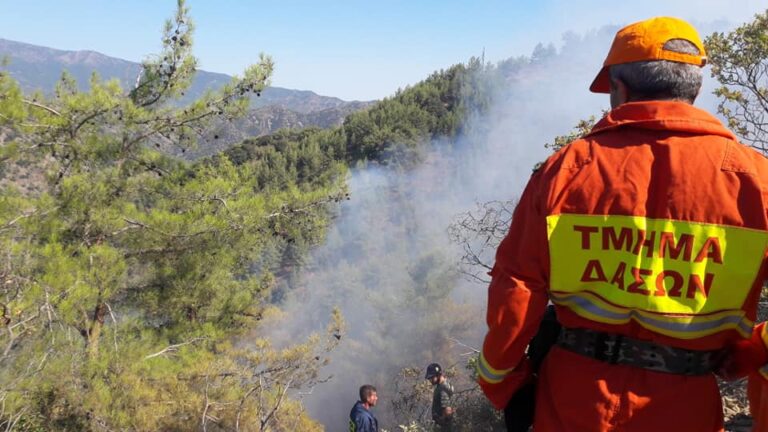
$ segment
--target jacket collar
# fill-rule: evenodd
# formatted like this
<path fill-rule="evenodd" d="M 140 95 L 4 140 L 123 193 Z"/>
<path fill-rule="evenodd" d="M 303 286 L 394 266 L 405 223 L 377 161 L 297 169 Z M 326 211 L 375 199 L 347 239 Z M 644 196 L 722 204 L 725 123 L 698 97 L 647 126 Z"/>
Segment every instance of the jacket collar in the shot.
<path fill-rule="evenodd" d="M 733 133 L 724 127 L 719 120 L 707 112 L 684 102 L 674 101 L 642 101 L 625 103 L 612 110 L 594 126 L 587 136 L 621 127 L 629 127 L 658 130 L 678 131 L 691 133 L 723 136 L 735 140 L 737 139 Z"/>
<path fill-rule="evenodd" d="M 361 401 L 357 401 L 355 408 L 357 408 L 366 412 L 370 411 L 368 410 L 370 409 L 366 407 L 365 403 Z"/>

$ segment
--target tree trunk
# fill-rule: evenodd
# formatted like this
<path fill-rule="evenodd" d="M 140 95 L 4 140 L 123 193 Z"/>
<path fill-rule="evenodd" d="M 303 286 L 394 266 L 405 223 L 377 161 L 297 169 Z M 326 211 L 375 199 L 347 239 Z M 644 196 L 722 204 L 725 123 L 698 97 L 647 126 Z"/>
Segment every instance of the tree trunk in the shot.
<path fill-rule="evenodd" d="M 98 354 L 100 334 L 103 326 L 107 308 L 105 303 L 101 302 L 96 307 L 94 311 L 94 316 L 87 334 L 87 345 L 89 358 L 94 359 Z"/>

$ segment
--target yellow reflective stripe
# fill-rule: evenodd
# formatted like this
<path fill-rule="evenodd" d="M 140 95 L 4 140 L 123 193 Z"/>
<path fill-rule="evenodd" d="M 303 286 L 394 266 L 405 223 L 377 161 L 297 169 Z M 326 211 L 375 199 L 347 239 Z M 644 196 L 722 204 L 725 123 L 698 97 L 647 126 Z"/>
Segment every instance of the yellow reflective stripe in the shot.
<path fill-rule="evenodd" d="M 479 376 L 485 381 L 492 384 L 496 384 L 502 381 L 508 374 L 514 370 L 514 368 L 506 369 L 496 369 L 490 366 L 482 353 L 481 352 L 479 359 L 477 369 Z"/>
<path fill-rule="evenodd" d="M 746 228 L 675 220 L 627 216 L 559 214 L 547 216 L 550 257 L 550 286 L 553 291 L 571 293 L 593 292 L 605 300 L 599 305 L 609 313 L 600 314 L 605 322 L 626 320 L 626 310 L 643 313 L 652 318 L 659 314 L 676 314 L 686 317 L 693 315 L 707 316 L 725 311 L 732 315 L 742 308 L 755 282 L 765 251 L 768 247 L 768 232 Z M 731 319 L 722 325 L 740 325 Z M 721 318 L 710 318 L 702 320 L 715 321 Z"/>
<path fill-rule="evenodd" d="M 768 324 L 764 324 L 761 331 L 761 338 L 766 348 L 768 349 Z"/>
<path fill-rule="evenodd" d="M 760 336 L 766 348 L 768 348 L 768 324 L 764 324 L 762 327 Z M 768 365 L 766 365 L 759 369 L 759 373 L 761 374 L 764 379 L 768 380 Z"/>
<path fill-rule="evenodd" d="M 740 310 L 728 310 L 706 315 L 665 315 L 650 313 L 646 311 L 623 308 L 612 305 L 592 292 L 571 293 L 551 292 L 551 298 L 554 303 L 568 308 L 578 315 L 587 319 L 608 324 L 621 325 L 633 321 L 648 329 L 663 335 L 684 339 L 694 339 L 710 335 L 727 330 L 735 330 L 745 337 L 750 337 L 754 322 L 746 318 L 744 311 Z"/>

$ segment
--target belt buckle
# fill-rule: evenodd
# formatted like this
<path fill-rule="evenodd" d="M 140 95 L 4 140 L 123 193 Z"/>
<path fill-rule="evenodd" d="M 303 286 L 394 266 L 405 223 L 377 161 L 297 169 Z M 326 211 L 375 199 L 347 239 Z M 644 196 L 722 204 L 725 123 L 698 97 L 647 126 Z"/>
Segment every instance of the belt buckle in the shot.
<path fill-rule="evenodd" d="M 594 344 L 595 348 L 595 355 L 596 359 L 612 364 L 617 364 L 619 360 L 622 347 L 623 336 L 618 334 L 614 334 L 598 333 L 595 338 Z"/>

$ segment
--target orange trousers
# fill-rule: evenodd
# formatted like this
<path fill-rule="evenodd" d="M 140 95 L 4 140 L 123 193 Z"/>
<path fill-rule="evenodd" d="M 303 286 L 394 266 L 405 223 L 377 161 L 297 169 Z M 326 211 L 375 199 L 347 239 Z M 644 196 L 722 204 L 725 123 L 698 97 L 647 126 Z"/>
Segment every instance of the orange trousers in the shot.
<path fill-rule="evenodd" d="M 651 431 L 711 432 L 724 431 L 721 397 L 714 375 L 691 377 L 662 373 L 620 365 L 612 365 L 555 347 L 553 347 L 543 364 L 540 372 L 534 423 L 534 432 L 647 432 Z"/>
<path fill-rule="evenodd" d="M 750 376 L 748 383 L 748 393 L 750 405 L 750 409 L 753 419 L 753 432 L 768 432 L 768 382 L 758 374 Z"/>

